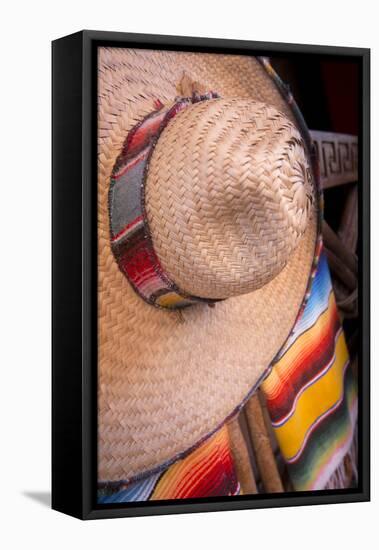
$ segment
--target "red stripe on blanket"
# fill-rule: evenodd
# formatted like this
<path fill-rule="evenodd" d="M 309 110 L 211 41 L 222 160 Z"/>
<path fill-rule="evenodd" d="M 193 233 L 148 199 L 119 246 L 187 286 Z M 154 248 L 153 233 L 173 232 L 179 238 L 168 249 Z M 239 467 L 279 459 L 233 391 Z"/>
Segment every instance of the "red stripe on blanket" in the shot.
<path fill-rule="evenodd" d="M 274 391 L 266 395 L 272 422 L 277 423 L 282 418 L 288 414 L 292 407 L 297 395 L 301 388 L 321 372 L 332 357 L 335 349 L 335 337 L 340 327 L 340 324 L 335 305 L 330 312 L 330 317 L 327 323 L 321 331 L 314 327 L 308 331 L 311 335 L 313 329 L 312 339 L 303 347 L 295 358 L 289 369 L 284 373 L 280 373 L 278 384 L 275 387 Z"/>

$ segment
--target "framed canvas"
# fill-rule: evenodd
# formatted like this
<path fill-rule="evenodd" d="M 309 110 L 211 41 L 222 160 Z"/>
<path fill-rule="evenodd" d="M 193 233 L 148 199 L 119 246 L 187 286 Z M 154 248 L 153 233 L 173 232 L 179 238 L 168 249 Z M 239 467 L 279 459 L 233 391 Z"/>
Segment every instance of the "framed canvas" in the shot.
<path fill-rule="evenodd" d="M 365 501 L 370 495 L 369 290 L 369 49 L 84 31 L 53 41 L 53 265 L 52 508 L 83 519 Z"/>

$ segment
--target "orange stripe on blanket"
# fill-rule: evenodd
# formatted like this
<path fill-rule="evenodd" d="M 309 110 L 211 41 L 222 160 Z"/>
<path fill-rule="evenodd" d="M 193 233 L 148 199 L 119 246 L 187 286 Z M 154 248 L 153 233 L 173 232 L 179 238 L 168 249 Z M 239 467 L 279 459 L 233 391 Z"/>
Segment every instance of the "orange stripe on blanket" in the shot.
<path fill-rule="evenodd" d="M 322 314 L 314 325 L 299 337 L 278 362 L 274 366 L 270 374 L 262 384 L 262 388 L 268 401 L 274 401 L 281 393 L 286 383 L 291 381 L 295 377 L 297 372 L 304 370 L 304 365 L 309 364 L 312 359 L 313 354 L 319 361 L 319 354 L 320 350 L 324 349 L 327 342 L 335 337 L 335 333 L 333 329 L 336 325 L 338 321 L 338 314 L 334 296 L 332 293 L 329 299 L 329 305 L 327 310 Z"/>
<path fill-rule="evenodd" d="M 186 458 L 179 461 L 165 472 L 155 488 L 151 496 L 151 500 L 166 500 L 182 498 L 189 498 L 212 494 L 212 489 L 216 490 L 225 479 L 229 479 L 229 484 L 231 473 L 233 477 L 233 464 L 229 446 L 229 438 L 227 428 L 224 426 L 223 428 Z"/>

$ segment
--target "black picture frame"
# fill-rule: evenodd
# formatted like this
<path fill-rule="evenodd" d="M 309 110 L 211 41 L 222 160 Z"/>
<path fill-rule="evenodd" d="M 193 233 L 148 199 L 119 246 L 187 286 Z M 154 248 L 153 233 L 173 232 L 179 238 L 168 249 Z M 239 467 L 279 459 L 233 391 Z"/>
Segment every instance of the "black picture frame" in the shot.
<path fill-rule="evenodd" d="M 52 508 L 82 519 L 89 519 L 258 508 L 366 501 L 370 499 L 370 200 L 370 49 L 165 36 L 94 31 L 82 31 L 52 42 L 52 127 L 53 187 L 52 206 L 53 220 L 52 361 Z M 359 276 L 359 294 L 361 331 L 360 354 L 361 370 L 359 384 L 359 485 L 355 489 L 245 496 L 174 501 L 145 502 L 120 505 L 96 505 L 97 395 L 97 254 L 96 223 L 97 187 L 96 183 L 97 165 L 96 151 L 97 143 L 97 50 L 98 46 L 108 46 L 232 53 L 246 55 L 297 54 L 351 57 L 359 62 L 361 74 L 361 125 L 359 139 Z"/>

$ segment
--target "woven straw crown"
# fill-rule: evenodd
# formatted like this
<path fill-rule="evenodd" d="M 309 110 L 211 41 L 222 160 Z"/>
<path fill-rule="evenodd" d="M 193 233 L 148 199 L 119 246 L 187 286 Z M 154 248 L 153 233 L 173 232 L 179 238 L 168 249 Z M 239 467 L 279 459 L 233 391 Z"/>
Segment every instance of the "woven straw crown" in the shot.
<path fill-rule="evenodd" d="M 179 113 L 163 131 L 155 147 L 150 163 L 146 183 L 146 210 L 155 250 L 164 269 L 175 283 L 186 293 L 205 298 L 221 299 L 253 291 L 265 285 L 283 269 L 306 229 L 309 218 L 312 196 L 310 171 L 302 139 L 298 131 L 288 118 L 273 107 L 248 99 L 214 99 L 195 104 Z"/>

